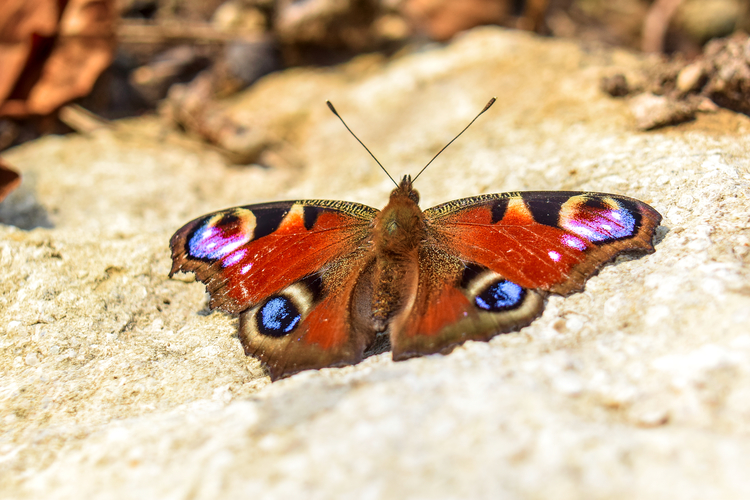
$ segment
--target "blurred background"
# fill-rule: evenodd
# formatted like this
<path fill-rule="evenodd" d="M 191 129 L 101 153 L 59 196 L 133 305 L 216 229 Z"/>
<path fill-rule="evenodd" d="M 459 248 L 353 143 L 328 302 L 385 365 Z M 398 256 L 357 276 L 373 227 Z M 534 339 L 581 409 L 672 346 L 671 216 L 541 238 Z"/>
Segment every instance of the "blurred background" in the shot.
<path fill-rule="evenodd" d="M 635 82 L 624 75 L 612 75 L 602 81 L 602 89 L 615 97 L 646 93 L 638 126 L 645 130 L 689 119 L 693 112 L 719 106 L 749 113 L 750 49 L 744 32 L 750 24 L 747 0 L 199 0 L 0 0 L 0 151 L 48 133 L 88 132 L 124 117 L 154 114 L 163 119 L 164 126 L 179 128 L 221 149 L 234 163 L 251 163 L 255 158 L 241 138 L 244 127 L 223 116 L 215 104 L 251 86 L 266 74 L 301 66 L 332 66 L 366 53 L 389 59 L 445 42 L 474 27 L 489 24 L 533 32 L 543 36 L 573 38 L 591 46 L 617 46 L 654 55 L 648 71 Z M 0 163 L 0 199 L 18 184 L 18 177 L 10 166 Z"/>

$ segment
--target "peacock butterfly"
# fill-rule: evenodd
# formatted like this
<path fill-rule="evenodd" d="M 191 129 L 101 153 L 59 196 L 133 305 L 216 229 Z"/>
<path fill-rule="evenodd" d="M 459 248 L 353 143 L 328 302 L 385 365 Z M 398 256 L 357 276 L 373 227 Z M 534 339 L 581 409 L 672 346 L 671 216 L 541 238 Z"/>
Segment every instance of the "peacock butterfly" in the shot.
<path fill-rule="evenodd" d="M 582 289 L 585 281 L 618 253 L 629 251 L 653 252 L 652 238 L 662 216 L 644 202 L 623 196 L 588 192 L 518 192 L 481 195 L 452 201 L 421 211 L 411 177 L 403 176 L 382 212 L 359 203 L 325 200 L 295 200 L 236 207 L 199 217 L 178 230 L 171 239 L 173 265 L 170 274 L 193 271 L 210 293 L 210 307 L 240 315 L 239 336 L 245 352 L 264 362 L 273 380 L 308 369 L 355 364 L 387 333 L 394 360 L 447 351 L 468 340 L 485 340 L 526 326 L 542 313 L 547 293 L 566 295 Z M 491 106 L 493 98 L 475 120 Z"/>

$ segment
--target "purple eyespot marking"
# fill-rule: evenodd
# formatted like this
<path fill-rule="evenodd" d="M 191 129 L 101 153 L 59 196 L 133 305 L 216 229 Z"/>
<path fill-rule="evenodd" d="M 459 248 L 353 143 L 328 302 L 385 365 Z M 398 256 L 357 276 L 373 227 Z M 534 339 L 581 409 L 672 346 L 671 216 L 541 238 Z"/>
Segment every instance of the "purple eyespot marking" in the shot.
<path fill-rule="evenodd" d="M 584 241 L 576 237 L 571 235 L 566 234 L 562 236 L 561 240 L 563 244 L 571 248 L 582 251 L 586 249 L 586 245 Z"/>
<path fill-rule="evenodd" d="M 228 267 L 238 263 L 245 257 L 247 253 L 247 249 L 239 249 L 232 253 L 222 260 L 222 267 Z"/>
<path fill-rule="evenodd" d="M 555 251 L 549 251 L 548 254 L 551 259 L 556 262 L 559 262 L 561 258 L 561 254 Z"/>
<path fill-rule="evenodd" d="M 563 221 L 562 227 L 590 241 L 599 242 L 632 236 L 636 225 L 635 219 L 629 211 L 621 209 L 619 210 L 598 210 L 587 213 L 580 212 L 570 219 Z"/>
<path fill-rule="evenodd" d="M 209 220 L 193 234 L 188 243 L 188 248 L 191 256 L 198 258 L 203 258 L 215 260 L 222 259 L 236 251 L 242 245 L 250 241 L 251 235 L 246 234 L 239 225 L 228 225 L 228 227 L 217 227 L 212 220 Z M 245 254 L 237 256 L 233 255 L 230 259 L 230 263 L 223 262 L 224 267 L 233 263 L 242 258 Z"/>
<path fill-rule="evenodd" d="M 250 269 L 253 267 L 253 263 L 252 262 L 247 264 L 242 267 L 240 272 L 241 274 L 245 274 L 250 271 Z"/>

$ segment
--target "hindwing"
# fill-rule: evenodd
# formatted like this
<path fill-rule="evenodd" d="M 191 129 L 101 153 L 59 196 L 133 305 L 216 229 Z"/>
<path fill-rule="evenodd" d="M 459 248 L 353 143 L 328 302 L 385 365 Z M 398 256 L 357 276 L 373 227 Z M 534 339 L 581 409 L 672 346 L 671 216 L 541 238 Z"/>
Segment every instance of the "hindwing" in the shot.
<path fill-rule="evenodd" d="M 374 342 L 375 332 L 367 318 L 362 316 L 357 308 L 366 298 L 368 287 L 366 270 L 373 257 L 367 250 L 358 250 L 330 263 L 325 270 L 298 281 L 266 298 L 252 308 L 240 314 L 239 336 L 246 354 L 258 358 L 266 365 L 273 380 L 307 369 L 354 364 L 362 360 L 366 348 Z"/>
<path fill-rule="evenodd" d="M 390 328 L 393 359 L 400 360 L 415 356 L 447 351 L 468 340 L 488 340 L 495 335 L 516 330 L 528 324 L 542 313 L 545 294 L 532 289 L 525 288 L 476 263 L 464 262 L 453 255 L 432 249 L 425 249 L 431 256 L 420 261 L 420 274 L 416 293 L 410 308 L 404 310 L 393 319 Z"/>

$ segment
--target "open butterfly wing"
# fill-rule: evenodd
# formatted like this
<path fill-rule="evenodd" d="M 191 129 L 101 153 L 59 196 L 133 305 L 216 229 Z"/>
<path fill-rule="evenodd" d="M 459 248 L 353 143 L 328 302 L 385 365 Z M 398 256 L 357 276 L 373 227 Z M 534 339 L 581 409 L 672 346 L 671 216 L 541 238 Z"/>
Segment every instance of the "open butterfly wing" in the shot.
<path fill-rule="evenodd" d="M 372 342 L 373 332 L 352 315 L 352 302 L 363 271 L 373 258 L 370 246 L 372 221 L 378 210 L 355 203 L 313 200 L 282 202 L 233 208 L 200 217 L 181 228 L 171 239 L 173 266 L 169 276 L 177 272 L 194 272 L 210 293 L 210 307 L 240 314 L 240 339 L 247 354 L 255 356 L 267 365 L 273 380 L 306 369 L 355 363 L 361 360 L 365 348 Z"/>
<path fill-rule="evenodd" d="M 430 258 L 420 261 L 419 279 L 416 293 L 409 307 L 394 317 L 389 329 L 394 360 L 400 360 L 415 356 L 448 351 L 453 347 L 468 340 L 488 340 L 497 334 L 516 330 L 528 324 L 543 311 L 543 295 L 534 290 L 524 288 L 506 280 L 503 276 L 475 263 L 463 262 L 455 256 L 432 248 L 426 251 L 430 253 Z"/>
<path fill-rule="evenodd" d="M 253 308 L 241 313 L 239 335 L 246 354 L 256 357 L 267 366 L 273 380 L 304 370 L 353 364 L 362 360 L 366 348 L 372 344 L 376 334 L 368 315 L 362 315 L 357 309 L 363 302 L 369 306 L 367 299 L 369 286 L 367 270 L 374 259 L 372 253 L 366 250 L 358 250 L 330 263 L 323 271 L 296 282 L 269 297 Z"/>
<path fill-rule="evenodd" d="M 443 351 L 467 340 L 486 340 L 497 334 L 512 331 L 528 324 L 542 312 L 544 292 L 566 294 L 581 289 L 586 279 L 620 252 L 638 250 L 652 253 L 652 236 L 662 217 L 655 210 L 640 201 L 616 195 L 574 192 L 529 192 L 488 195 L 454 201 L 424 211 L 431 238 L 425 242 L 420 261 L 419 285 L 411 307 L 396 317 L 390 326 L 394 360 Z"/>
<path fill-rule="evenodd" d="M 621 252 L 638 250 L 653 253 L 652 237 L 661 220 L 660 214 L 643 202 L 627 197 L 609 194 L 577 192 L 525 192 L 487 195 L 453 201 L 424 211 L 428 224 L 438 239 L 462 260 L 475 263 L 488 268 L 522 287 L 566 294 L 582 289 L 585 280 L 605 263 Z"/>
<path fill-rule="evenodd" d="M 370 224 L 378 211 L 362 204 L 321 200 L 303 200 L 254 205 L 233 208 L 199 217 L 178 230 L 170 241 L 173 263 L 170 276 L 178 272 L 194 272 L 199 280 L 206 284 L 210 297 L 210 307 L 233 313 L 239 313 L 295 282 L 324 268 L 330 262 L 353 251 L 364 244 L 370 236 Z"/>

